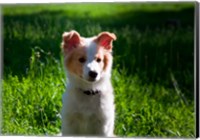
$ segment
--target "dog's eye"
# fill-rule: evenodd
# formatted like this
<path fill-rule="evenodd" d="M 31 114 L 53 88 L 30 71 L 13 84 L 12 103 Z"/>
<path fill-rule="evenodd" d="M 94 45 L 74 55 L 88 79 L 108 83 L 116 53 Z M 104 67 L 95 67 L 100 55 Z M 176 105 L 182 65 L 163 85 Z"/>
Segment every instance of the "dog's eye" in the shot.
<path fill-rule="evenodd" d="M 79 62 L 82 63 L 83 63 L 87 60 L 83 57 L 81 57 L 80 59 L 79 57 Z"/>
<path fill-rule="evenodd" d="M 100 60 L 102 59 L 98 58 L 95 60 L 99 63 L 102 61 Z"/>

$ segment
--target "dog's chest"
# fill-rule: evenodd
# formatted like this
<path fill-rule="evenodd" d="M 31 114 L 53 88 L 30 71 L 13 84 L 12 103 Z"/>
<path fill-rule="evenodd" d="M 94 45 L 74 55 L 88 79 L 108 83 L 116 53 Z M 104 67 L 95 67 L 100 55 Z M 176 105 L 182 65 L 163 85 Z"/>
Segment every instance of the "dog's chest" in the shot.
<path fill-rule="evenodd" d="M 94 95 L 86 95 L 82 93 L 77 93 L 75 94 L 80 96 L 72 96 L 68 95 L 68 99 L 67 96 L 67 94 L 65 94 L 66 96 L 65 98 L 68 100 L 65 100 L 69 103 L 65 106 L 66 115 L 64 115 L 68 118 L 67 120 L 72 123 L 70 124 L 72 125 L 78 129 L 79 133 L 84 133 L 84 134 L 93 132 L 94 131 L 98 131 L 97 128 L 99 129 L 103 126 L 105 119 L 105 115 L 107 111 L 106 112 L 105 106 L 102 100 L 103 100 L 102 96 L 100 94 Z"/>
<path fill-rule="evenodd" d="M 74 105 L 72 106 L 74 107 L 69 110 L 71 110 L 70 112 L 78 112 L 83 114 L 87 116 L 91 116 L 92 115 L 101 113 L 103 108 L 104 108 L 103 98 L 100 94 L 94 95 L 87 95 L 83 93 L 79 92 L 74 96 L 69 96 L 68 101 L 70 105 L 68 107 L 72 105 Z M 71 109 L 74 109 L 72 110 Z"/>

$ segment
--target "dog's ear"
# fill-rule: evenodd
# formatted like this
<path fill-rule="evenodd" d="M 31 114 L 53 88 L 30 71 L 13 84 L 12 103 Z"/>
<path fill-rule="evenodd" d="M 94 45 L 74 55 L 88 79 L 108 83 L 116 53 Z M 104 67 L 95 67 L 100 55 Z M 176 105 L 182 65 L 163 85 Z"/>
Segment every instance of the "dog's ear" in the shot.
<path fill-rule="evenodd" d="M 106 32 L 102 32 L 97 36 L 96 40 L 97 44 L 101 47 L 105 47 L 103 48 L 109 51 L 113 50 L 112 49 L 112 41 L 115 40 L 116 40 L 116 35 L 114 33 Z"/>
<path fill-rule="evenodd" d="M 64 32 L 62 36 L 62 48 L 65 53 L 71 52 L 70 51 L 74 48 L 76 48 L 80 43 L 80 37 L 79 33 L 73 30 L 69 32 Z"/>

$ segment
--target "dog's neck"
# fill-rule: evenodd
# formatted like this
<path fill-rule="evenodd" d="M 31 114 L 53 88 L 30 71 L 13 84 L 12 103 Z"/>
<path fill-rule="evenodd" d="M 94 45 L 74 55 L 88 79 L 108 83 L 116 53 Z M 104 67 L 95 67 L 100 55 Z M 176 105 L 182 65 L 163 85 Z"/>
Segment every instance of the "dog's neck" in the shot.
<path fill-rule="evenodd" d="M 101 94 L 101 90 L 96 89 L 96 90 L 91 89 L 89 90 L 78 89 L 84 94 L 89 95 L 94 95 Z"/>

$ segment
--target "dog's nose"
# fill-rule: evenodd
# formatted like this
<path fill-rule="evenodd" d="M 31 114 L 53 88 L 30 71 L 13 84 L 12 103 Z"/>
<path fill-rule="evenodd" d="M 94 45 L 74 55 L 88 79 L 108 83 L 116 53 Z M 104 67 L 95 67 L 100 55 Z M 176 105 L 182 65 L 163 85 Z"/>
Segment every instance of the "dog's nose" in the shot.
<path fill-rule="evenodd" d="M 98 72 L 93 71 L 89 71 L 89 76 L 92 78 L 96 78 L 98 74 L 96 73 Z"/>

